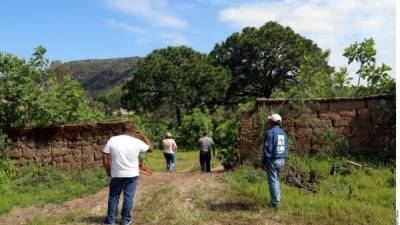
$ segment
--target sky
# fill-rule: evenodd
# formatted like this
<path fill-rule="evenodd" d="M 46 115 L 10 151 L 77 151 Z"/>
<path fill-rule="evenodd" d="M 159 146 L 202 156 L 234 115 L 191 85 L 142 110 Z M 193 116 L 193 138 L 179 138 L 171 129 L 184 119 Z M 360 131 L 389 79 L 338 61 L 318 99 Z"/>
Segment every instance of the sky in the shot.
<path fill-rule="evenodd" d="M 378 64 L 384 62 L 393 68 L 391 75 L 395 75 L 395 48 L 396 30 L 395 15 L 396 5 L 395 0 L 232 0 L 89 0 L 37 0 L 33 1 L 19 0 L 0 0 L 0 51 L 10 53 L 20 57 L 29 58 L 35 47 L 42 44 L 48 51 L 46 57 L 52 60 L 70 61 L 74 60 L 139 56 L 145 56 L 156 49 L 171 46 L 185 45 L 203 53 L 209 53 L 216 44 L 223 41 L 234 32 L 239 32 L 246 26 L 260 27 L 268 21 L 276 21 L 285 26 L 289 26 L 296 32 L 314 41 L 323 49 L 330 49 L 329 63 L 337 68 L 347 65 L 347 60 L 342 55 L 345 48 L 356 41 L 360 42 L 371 37 L 376 41 L 377 59 Z M 355 71 L 355 64 L 351 70 Z"/>

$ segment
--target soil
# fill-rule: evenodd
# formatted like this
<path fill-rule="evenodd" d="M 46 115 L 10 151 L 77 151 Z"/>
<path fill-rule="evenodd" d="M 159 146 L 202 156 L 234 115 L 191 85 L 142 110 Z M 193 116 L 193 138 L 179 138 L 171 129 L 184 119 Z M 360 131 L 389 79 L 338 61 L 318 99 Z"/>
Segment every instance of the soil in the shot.
<path fill-rule="evenodd" d="M 222 167 L 214 168 L 211 173 L 189 172 L 155 173 L 151 176 L 141 174 L 139 179 L 135 197 L 135 206 L 137 210 L 148 202 L 148 193 L 164 184 L 173 184 L 183 196 L 190 196 L 189 192 L 194 188 L 201 187 L 203 198 L 210 203 L 213 199 L 224 191 L 220 184 L 217 180 L 221 175 L 223 171 Z M 76 224 L 102 224 L 107 209 L 108 187 L 107 187 L 90 196 L 72 200 L 61 204 L 57 204 L 45 205 L 44 207 L 34 206 L 23 208 L 15 208 L 10 213 L 0 217 L 0 224 L 9 224 L 14 225 L 25 224 L 26 220 L 35 217 L 42 217 L 58 215 L 62 215 L 68 212 L 82 212 L 85 218 Z M 265 214 L 261 212 L 257 212 L 257 214 L 263 214 L 262 218 L 249 224 L 281 224 L 279 218 L 271 217 L 270 213 Z M 239 209 L 240 210 L 242 206 L 238 204 L 229 205 L 225 204 L 211 204 L 211 210 L 215 211 L 221 209 L 227 213 L 232 212 L 231 210 Z M 136 224 L 146 224 L 145 218 L 137 218 Z M 206 224 L 218 225 L 226 223 L 213 222 Z M 188 197 L 185 204 L 190 204 L 192 198 Z M 207 193 L 207 190 L 214 190 L 214 194 Z M 229 224 L 237 224 L 233 221 L 225 221 Z M 229 218 L 229 215 L 225 215 L 221 210 L 225 217 Z M 121 198 L 120 204 L 123 202 Z M 228 206 L 229 210 L 225 210 Z M 212 207 L 217 208 L 212 210 Z"/>

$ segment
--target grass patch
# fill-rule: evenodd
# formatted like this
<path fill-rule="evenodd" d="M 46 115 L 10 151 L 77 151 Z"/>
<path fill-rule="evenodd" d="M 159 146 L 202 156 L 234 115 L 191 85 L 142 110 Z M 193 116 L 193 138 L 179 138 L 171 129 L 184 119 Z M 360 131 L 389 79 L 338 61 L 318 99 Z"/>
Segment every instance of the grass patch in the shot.
<path fill-rule="evenodd" d="M 32 205 L 43 205 L 49 203 L 60 203 L 77 197 L 81 197 L 95 192 L 104 187 L 108 184 L 109 179 L 105 174 L 103 168 L 75 170 L 64 169 L 50 166 L 40 167 L 33 165 L 29 165 L 17 169 L 17 175 L 11 179 L 5 181 L 0 184 L 0 192 L 2 193 L 0 196 L 0 215 L 10 211 L 12 207 L 26 207 Z"/>
<path fill-rule="evenodd" d="M 199 151 L 194 150 L 190 151 L 178 151 L 176 154 L 176 166 L 174 170 L 176 172 L 191 171 L 195 172 L 196 171 L 200 171 L 199 155 Z M 145 165 L 150 169 L 155 172 L 167 172 L 164 156 L 162 150 L 156 150 L 151 153 L 147 153 L 145 157 Z M 219 161 L 214 157 L 212 157 L 211 162 L 211 168 L 214 168 L 220 165 Z"/>
<path fill-rule="evenodd" d="M 374 165 L 366 169 L 355 169 L 354 167 L 348 175 L 340 174 L 330 175 L 330 170 L 333 162 L 343 160 L 340 158 L 316 158 L 304 156 L 292 156 L 287 162 L 284 171 L 287 170 L 289 163 L 295 163 L 306 170 L 312 168 L 319 175 L 323 177 L 322 182 L 314 186 L 320 191 L 316 195 L 304 190 L 302 190 L 285 183 L 285 177 L 281 177 L 282 199 L 282 203 L 280 209 L 276 212 L 283 222 L 289 224 L 393 224 L 395 221 L 395 175 L 390 166 L 380 165 Z M 266 208 L 270 199 L 265 172 L 249 166 L 243 166 L 232 172 L 226 173 L 224 177 L 225 182 L 230 190 L 236 192 L 243 202 L 248 202 L 260 209 Z M 282 174 L 286 174 L 283 170 Z"/>

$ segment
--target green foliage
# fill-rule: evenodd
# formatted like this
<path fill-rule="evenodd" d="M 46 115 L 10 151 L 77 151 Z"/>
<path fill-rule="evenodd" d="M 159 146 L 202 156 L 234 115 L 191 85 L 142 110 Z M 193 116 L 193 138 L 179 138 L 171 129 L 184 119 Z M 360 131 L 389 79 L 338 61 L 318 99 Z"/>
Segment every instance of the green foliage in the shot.
<path fill-rule="evenodd" d="M 358 83 L 358 87 L 357 91 L 359 95 L 372 94 L 380 93 L 391 94 L 395 94 L 395 80 L 389 76 L 388 72 L 391 70 L 391 67 L 383 63 L 380 67 L 376 65 L 376 55 L 375 42 L 373 38 L 369 38 L 360 43 L 356 42 L 345 49 L 345 53 L 343 54 L 348 60 L 348 64 L 355 62 L 353 61 L 360 63 L 360 68 L 355 72 L 359 75 Z M 367 87 L 360 87 L 360 80 L 363 79 L 367 81 Z"/>
<path fill-rule="evenodd" d="M 229 119 L 226 118 L 219 123 L 215 130 L 214 135 L 216 144 L 220 150 L 218 153 L 217 157 L 223 166 L 227 169 L 231 168 L 237 161 L 238 157 L 236 146 L 239 131 L 242 118 L 245 113 L 254 108 L 254 102 L 247 102 L 249 103 L 239 104 L 237 110 Z"/>
<path fill-rule="evenodd" d="M 102 105 L 103 111 L 109 116 L 111 116 L 113 112 L 122 108 L 121 99 L 123 93 L 122 91 L 122 87 L 120 86 L 113 86 L 115 87 L 109 89 L 103 93 L 98 96 L 94 98 L 94 100 L 101 103 Z"/>
<path fill-rule="evenodd" d="M 8 158 L 7 153 L 7 135 L 4 134 L 0 132 L 0 160 L 6 159 Z"/>
<path fill-rule="evenodd" d="M 143 59 L 139 61 L 137 70 L 135 71 L 131 80 L 123 87 L 124 93 L 122 100 L 124 106 L 139 112 L 147 112 L 159 110 L 163 110 L 163 118 L 176 116 L 177 124 L 181 125 L 181 119 L 183 115 L 196 107 L 200 107 L 204 110 L 207 106 L 213 108 L 224 94 L 228 86 L 230 75 L 228 71 L 222 67 L 217 67 L 208 63 L 206 56 L 195 51 L 190 48 L 181 46 L 183 47 L 172 47 L 156 50 Z"/>
<path fill-rule="evenodd" d="M 4 183 L 8 182 L 16 176 L 16 168 L 15 163 L 13 160 L 5 159 L 0 159 L 0 183 Z"/>
<path fill-rule="evenodd" d="M 390 171 L 390 168 L 382 166 L 374 166 L 368 169 L 352 169 L 350 174 L 343 176 L 342 174 L 330 175 L 330 169 L 333 162 L 341 162 L 342 158 L 336 158 L 297 156 L 292 154 L 288 160 L 282 172 L 281 183 L 282 197 L 281 206 L 278 211 L 274 211 L 274 215 L 278 216 L 283 224 L 393 224 L 394 221 L 386 218 L 394 218 L 395 212 L 395 201 L 396 197 L 394 184 L 395 180 L 394 173 Z M 265 175 L 265 171 L 260 170 L 247 166 L 241 166 L 234 171 L 224 174 L 224 179 L 227 185 L 227 190 L 234 190 L 236 196 L 251 205 L 264 210 L 268 210 L 267 207 L 270 197 Z M 289 185 L 284 182 L 286 172 L 289 168 L 288 164 L 293 164 L 297 165 L 299 170 L 307 171 L 312 168 L 316 174 L 323 177 L 322 181 L 315 186 L 320 191 L 315 194 L 310 194 L 305 191 Z"/>
<path fill-rule="evenodd" d="M 347 69 L 341 68 L 339 72 L 334 72 L 332 68 L 324 66 L 324 64 L 327 60 L 329 53 L 325 52 L 322 58 L 316 59 L 309 56 L 305 56 L 299 67 L 299 70 L 297 75 L 292 82 L 288 82 L 287 86 L 275 90 L 271 97 L 281 97 L 288 98 L 293 102 L 298 102 L 294 105 L 301 105 L 301 101 L 307 98 L 314 98 L 329 97 L 344 96 L 348 94 L 348 88 L 351 78 L 348 78 Z"/>
<path fill-rule="evenodd" d="M 2 194 L 0 197 L 0 214 L 9 212 L 12 207 L 25 207 L 31 205 L 39 205 L 47 203 L 60 203 L 75 197 L 81 197 L 85 195 L 93 193 L 104 187 L 108 184 L 109 179 L 105 174 L 103 168 L 94 169 L 68 170 L 50 166 L 40 167 L 33 165 L 26 166 L 16 169 L 12 161 L 4 161 L 0 163 L 0 180 L 3 173 L 6 174 L 7 182 L 0 182 L 0 190 Z"/>
<path fill-rule="evenodd" d="M 177 138 L 178 144 L 189 147 L 197 147 L 197 142 L 200 137 L 206 132 L 210 137 L 213 136 L 213 124 L 211 116 L 207 113 L 203 113 L 200 109 L 194 109 L 192 114 L 184 115 L 182 124 L 179 128 L 179 137 Z"/>
<path fill-rule="evenodd" d="M 210 54 L 211 60 L 216 64 L 225 66 L 231 70 L 232 74 L 232 81 L 228 90 L 227 99 L 233 101 L 240 101 L 249 97 L 270 97 L 274 88 L 285 86 L 287 82 L 293 81 L 298 74 L 302 62 L 305 56 L 315 59 L 319 59 L 319 67 L 328 69 L 330 68 L 327 64 L 325 54 L 314 42 L 305 38 L 294 32 L 291 28 L 282 26 L 275 22 L 269 22 L 259 28 L 249 27 L 244 28 L 241 33 L 234 33 L 223 42 L 216 45 Z"/>
<path fill-rule="evenodd" d="M 78 82 L 68 77 L 57 77 L 48 71 L 48 61 L 44 56 L 46 51 L 43 47 L 39 46 L 33 54 L 31 59 L 27 62 L 9 54 L 0 54 L 0 71 L 1 77 L 0 84 L 0 125 L 3 129 L 26 126 L 38 126 L 64 122 L 71 122 L 102 117 L 101 113 L 87 107 L 87 102 L 84 91 L 81 87 Z"/>

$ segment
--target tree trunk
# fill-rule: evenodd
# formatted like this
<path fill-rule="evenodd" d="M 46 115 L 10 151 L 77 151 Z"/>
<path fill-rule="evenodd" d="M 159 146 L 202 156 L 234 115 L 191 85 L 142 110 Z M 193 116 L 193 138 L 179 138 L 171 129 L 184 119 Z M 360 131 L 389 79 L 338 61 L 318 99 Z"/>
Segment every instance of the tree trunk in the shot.
<path fill-rule="evenodd" d="M 176 111 L 176 114 L 178 126 L 181 126 L 181 118 L 182 116 L 181 111 L 179 107 L 179 106 L 176 105 L 175 107 Z"/>

